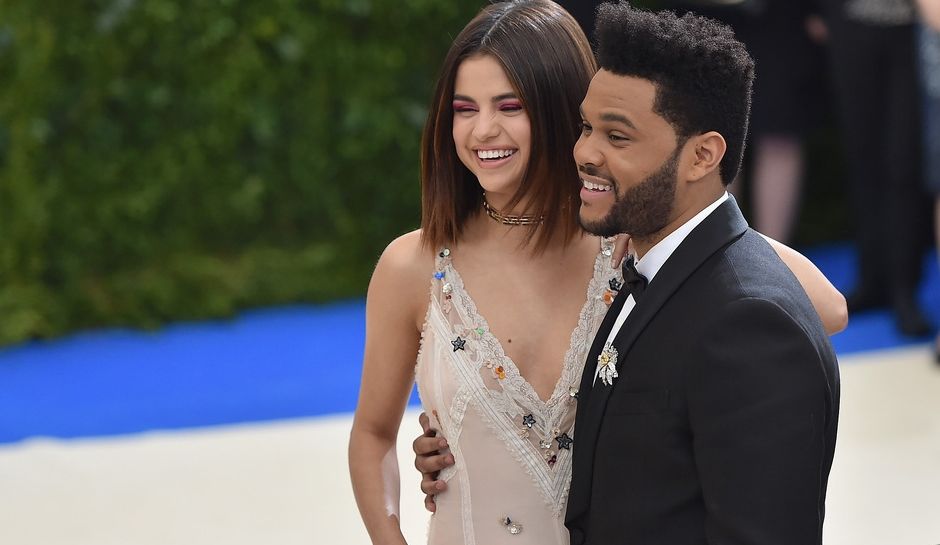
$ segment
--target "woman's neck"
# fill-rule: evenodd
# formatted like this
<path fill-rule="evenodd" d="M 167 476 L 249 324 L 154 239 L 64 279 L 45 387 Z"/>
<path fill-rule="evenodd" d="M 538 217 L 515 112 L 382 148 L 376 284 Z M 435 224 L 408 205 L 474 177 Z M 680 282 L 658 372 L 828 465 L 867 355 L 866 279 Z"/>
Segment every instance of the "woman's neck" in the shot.
<path fill-rule="evenodd" d="M 543 224 L 536 226 L 533 234 L 531 225 L 507 225 L 492 218 L 481 207 L 480 211 L 468 220 L 461 238 L 462 243 L 470 244 L 486 251 L 507 255 L 522 255 L 529 259 L 533 258 L 532 247 L 545 228 Z M 539 253 L 539 257 L 555 255 L 565 252 L 570 244 L 586 235 L 580 231 L 566 244 L 563 229 L 556 229 L 544 251 Z"/>

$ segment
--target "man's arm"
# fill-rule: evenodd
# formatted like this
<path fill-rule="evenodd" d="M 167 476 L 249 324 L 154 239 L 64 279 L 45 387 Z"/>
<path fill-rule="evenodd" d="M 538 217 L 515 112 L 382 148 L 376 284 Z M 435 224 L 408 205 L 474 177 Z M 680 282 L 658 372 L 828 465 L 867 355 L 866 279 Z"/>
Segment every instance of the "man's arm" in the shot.
<path fill-rule="evenodd" d="M 413 450 L 415 454 L 415 466 L 422 475 L 420 488 L 425 494 L 425 508 L 432 513 L 436 511 L 434 496 L 446 490 L 446 482 L 438 479 L 439 472 L 445 468 L 454 465 L 453 455 L 445 451 L 448 446 L 446 439 L 437 435 L 437 430 L 431 428 L 428 416 L 422 412 L 419 417 L 419 422 L 424 432 L 413 441 Z"/>
<path fill-rule="evenodd" d="M 719 309 L 702 342 L 701 359 L 689 370 L 687 386 L 695 457 L 706 507 L 706 533 L 709 543 L 761 545 L 817 544 L 821 539 L 825 485 L 831 461 L 831 445 L 827 445 L 830 395 L 818 352 L 800 325 L 775 303 L 758 299 L 743 299 Z"/>

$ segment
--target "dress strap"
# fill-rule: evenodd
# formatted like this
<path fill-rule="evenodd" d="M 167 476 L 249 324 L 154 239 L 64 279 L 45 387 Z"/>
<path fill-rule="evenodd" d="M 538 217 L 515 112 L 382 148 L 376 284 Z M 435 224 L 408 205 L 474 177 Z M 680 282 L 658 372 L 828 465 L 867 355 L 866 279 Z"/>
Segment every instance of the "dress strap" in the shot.
<path fill-rule="evenodd" d="M 447 277 L 448 272 L 452 270 L 451 266 L 451 250 L 445 247 L 440 249 L 435 260 L 435 267 L 431 289 L 432 297 L 437 299 L 443 312 L 448 315 L 452 307 L 451 301 L 452 299 L 453 285 Z"/>

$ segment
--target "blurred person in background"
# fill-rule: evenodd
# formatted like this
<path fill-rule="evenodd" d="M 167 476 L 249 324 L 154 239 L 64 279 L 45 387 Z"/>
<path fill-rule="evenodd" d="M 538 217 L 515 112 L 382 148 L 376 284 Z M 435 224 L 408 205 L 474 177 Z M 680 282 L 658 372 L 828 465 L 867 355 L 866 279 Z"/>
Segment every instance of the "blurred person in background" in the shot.
<path fill-rule="evenodd" d="M 905 335 L 920 336 L 931 332 L 931 325 L 918 305 L 916 297 L 922 274 L 922 259 L 929 237 L 929 204 L 922 183 L 921 101 L 917 83 L 915 35 L 917 13 L 912 0 L 822 0 L 824 17 L 828 29 L 834 87 L 839 113 L 851 199 L 857 228 L 858 278 L 854 292 L 847 297 L 850 313 L 884 306 L 892 309 L 898 329 Z"/>
<path fill-rule="evenodd" d="M 564 518 L 571 472 L 571 453 L 577 389 L 591 342 L 624 279 L 612 262 L 613 242 L 583 232 L 577 223 L 583 188 L 572 153 L 581 125 L 579 107 L 596 67 L 587 39 L 575 20 L 557 4 L 544 0 L 495 3 L 484 8 L 458 35 L 445 59 L 431 105 L 422 143 L 422 228 L 392 241 L 378 261 L 368 292 L 366 345 L 360 394 L 349 445 L 349 466 L 358 506 L 373 543 L 405 543 L 398 524 L 399 478 L 395 446 L 401 418 L 416 379 L 425 411 L 433 417 L 433 428 L 415 442 L 429 455 L 418 460 L 448 466 L 437 480 L 429 476 L 422 482 L 430 510 L 436 510 L 429 529 L 429 543 L 499 543 L 510 537 L 518 544 L 568 544 Z M 845 326 L 844 299 L 806 258 L 779 243 L 772 243 L 807 291 L 829 332 Z"/>
<path fill-rule="evenodd" d="M 919 52 L 921 84 L 924 103 L 924 173 L 928 189 L 934 195 L 934 230 L 937 249 L 940 253 L 940 0 L 918 0 L 921 22 Z M 940 364 L 940 333 L 937 334 L 934 348 L 936 361 Z"/>
<path fill-rule="evenodd" d="M 755 78 L 751 121 L 748 135 L 750 172 L 744 175 L 747 190 L 743 191 L 740 180 L 735 182 L 735 192 L 749 194 L 756 229 L 769 237 L 785 242 L 791 240 L 799 212 L 802 181 L 804 174 L 804 137 L 819 116 L 824 87 L 823 77 L 824 51 L 819 43 L 818 10 L 814 0 L 666 0 L 663 5 L 681 12 L 692 11 L 722 21 L 733 28 L 738 39 L 744 42 L 755 61 Z"/>

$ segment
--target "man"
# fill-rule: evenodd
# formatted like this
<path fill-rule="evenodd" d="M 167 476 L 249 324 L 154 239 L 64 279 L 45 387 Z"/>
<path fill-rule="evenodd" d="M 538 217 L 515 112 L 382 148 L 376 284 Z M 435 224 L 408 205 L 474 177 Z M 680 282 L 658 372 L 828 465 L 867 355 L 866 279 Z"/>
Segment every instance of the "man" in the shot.
<path fill-rule="evenodd" d="M 748 118 L 754 62 L 728 28 L 698 16 L 639 11 L 626 4 L 601 6 L 597 19 L 599 69 L 582 104 L 583 128 L 574 152 L 583 180 L 581 219 L 586 230 L 600 234 L 631 233 L 635 255 L 625 265 L 625 284 L 601 326 L 587 360 L 579 391 L 572 480 L 566 518 L 572 544 L 820 544 L 827 479 L 832 461 L 838 413 L 838 372 L 835 357 L 817 316 L 799 283 L 759 234 L 749 229 L 736 205 L 724 190 L 739 170 Z"/>

